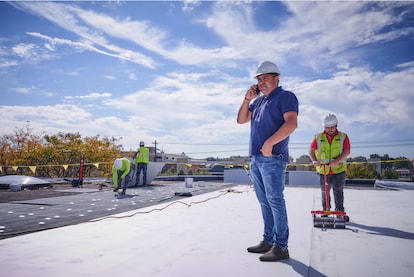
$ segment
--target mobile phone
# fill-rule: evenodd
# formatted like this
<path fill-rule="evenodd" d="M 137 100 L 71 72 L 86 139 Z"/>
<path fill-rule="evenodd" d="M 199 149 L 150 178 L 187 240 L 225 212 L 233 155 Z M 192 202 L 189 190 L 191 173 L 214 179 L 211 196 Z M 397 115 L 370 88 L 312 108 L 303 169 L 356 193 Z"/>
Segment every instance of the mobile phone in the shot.
<path fill-rule="evenodd" d="M 255 91 L 258 96 L 260 94 L 260 90 L 258 85 L 257 84 L 256 89 Z"/>

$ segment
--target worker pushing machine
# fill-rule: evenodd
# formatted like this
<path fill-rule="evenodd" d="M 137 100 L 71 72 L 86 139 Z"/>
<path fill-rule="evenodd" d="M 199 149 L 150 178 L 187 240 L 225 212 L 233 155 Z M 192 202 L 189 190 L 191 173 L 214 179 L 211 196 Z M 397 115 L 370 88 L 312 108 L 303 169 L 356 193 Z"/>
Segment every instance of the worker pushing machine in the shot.
<path fill-rule="evenodd" d="M 344 195 L 343 191 L 346 177 L 346 160 L 350 153 L 350 140 L 346 133 L 338 131 L 337 127 L 338 123 L 336 116 L 332 114 L 328 114 L 323 120 L 324 131 L 315 135 L 310 145 L 309 154 L 313 164 L 316 168 L 320 181 L 323 211 L 312 211 L 315 217 L 314 222 L 314 226 L 321 225 L 331 227 L 336 226 L 345 227 L 344 222 L 349 220 L 349 217 L 346 215 L 344 205 Z M 335 212 L 330 211 L 331 206 L 330 189 L 332 187 L 335 206 Z M 328 218 L 316 218 L 318 214 L 326 217 L 333 214 L 334 218 L 342 217 L 342 219 L 333 221 Z"/>

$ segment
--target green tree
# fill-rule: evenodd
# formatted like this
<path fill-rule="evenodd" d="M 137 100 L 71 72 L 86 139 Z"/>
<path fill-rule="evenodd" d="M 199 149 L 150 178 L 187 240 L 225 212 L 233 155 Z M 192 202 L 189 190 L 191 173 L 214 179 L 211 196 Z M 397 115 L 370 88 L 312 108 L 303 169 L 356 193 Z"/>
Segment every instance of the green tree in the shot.
<path fill-rule="evenodd" d="M 376 154 L 371 154 L 370 157 L 370 159 L 381 159 L 382 157 L 380 155 Z"/>
<path fill-rule="evenodd" d="M 412 169 L 412 163 L 408 158 L 404 157 L 399 157 L 395 159 L 394 166 L 395 169 Z"/>
<path fill-rule="evenodd" d="M 347 166 L 346 174 L 347 178 L 352 179 L 376 179 L 380 177 L 378 173 L 376 171 L 375 165 L 371 164 L 366 164 L 354 163 Z"/>
<path fill-rule="evenodd" d="M 358 156 L 353 158 L 349 158 L 348 157 L 347 162 L 367 162 L 367 159 L 365 157 L 361 156 Z"/>
<path fill-rule="evenodd" d="M 3 135 L 0 139 L 0 160 L 2 167 L 3 165 L 2 172 L 4 174 L 10 174 L 14 173 L 23 174 L 30 174 L 29 169 L 24 167 L 18 168 L 18 172 L 13 172 L 12 168 L 4 166 L 15 166 L 19 165 L 26 164 L 26 162 L 40 146 L 42 142 L 41 136 L 33 133 L 32 129 L 28 125 L 23 128 L 16 128 L 11 134 L 7 134 Z"/>
<path fill-rule="evenodd" d="M 0 137 L 0 162 L 2 167 L 2 174 L 12 174 L 12 166 L 20 166 L 18 174 L 31 175 L 30 166 L 36 167 L 36 176 L 63 177 L 75 177 L 79 172 L 80 157 L 83 156 L 85 165 L 83 169 L 85 176 L 90 176 L 91 172 L 97 170 L 93 163 L 100 163 L 99 170 L 103 176 L 109 176 L 111 173 L 111 165 L 113 160 L 118 157 L 122 147 L 115 138 L 99 137 L 100 136 L 82 138 L 79 133 L 59 133 L 55 135 L 46 135 L 42 136 L 34 134 L 30 128 L 25 128 L 17 129 L 11 134 L 7 134 Z"/>
<path fill-rule="evenodd" d="M 299 160 L 301 163 L 306 164 L 311 164 L 312 162 L 312 161 L 309 155 L 305 154 L 303 155 L 302 155 L 296 160 Z"/>
<path fill-rule="evenodd" d="M 383 169 L 381 174 L 384 179 L 398 179 L 399 177 L 398 173 L 396 172 L 398 171 L 393 170 L 389 170 Z"/>
<path fill-rule="evenodd" d="M 207 169 L 203 168 L 198 168 L 196 174 L 197 175 L 211 175 L 211 174 Z"/>

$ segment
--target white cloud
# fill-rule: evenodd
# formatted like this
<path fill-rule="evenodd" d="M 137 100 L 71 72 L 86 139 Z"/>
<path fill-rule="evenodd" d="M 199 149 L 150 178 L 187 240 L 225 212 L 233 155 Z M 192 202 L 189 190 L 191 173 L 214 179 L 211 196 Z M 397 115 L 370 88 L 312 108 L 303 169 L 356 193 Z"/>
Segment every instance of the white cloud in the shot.
<path fill-rule="evenodd" d="M 78 35 L 83 40 L 80 42 L 73 42 L 65 39 L 53 38 L 34 33 L 28 33 L 48 40 L 52 43 L 65 44 L 78 47 L 81 49 L 95 52 L 140 64 L 147 67 L 154 68 L 154 61 L 150 58 L 140 53 L 119 47 L 108 42 L 106 38 L 99 34 L 99 29 L 106 25 L 108 33 L 115 32 L 116 34 L 119 24 L 109 17 L 101 16 L 94 12 L 80 9 L 73 5 L 68 5 L 60 3 L 50 2 L 20 2 L 15 4 L 18 7 L 39 15 L 47 19 L 65 29 Z M 96 30 L 89 28 L 85 23 L 97 28 Z M 130 25 L 126 24 L 127 28 Z"/>
<path fill-rule="evenodd" d="M 37 88 L 32 86 L 33 87 L 23 87 L 17 88 L 14 90 L 18 93 L 23 94 L 31 94 L 32 92 L 37 90 Z"/>
<path fill-rule="evenodd" d="M 182 10 L 185 12 L 192 11 L 197 7 L 201 5 L 201 1 L 189 0 L 185 0 L 181 2 L 183 3 Z"/>
<path fill-rule="evenodd" d="M 329 79 L 309 81 L 299 81 L 293 85 L 301 106 L 300 110 L 299 131 L 309 132 L 320 130 L 323 116 L 329 113 L 335 113 L 339 117 L 340 125 L 348 131 L 353 129 L 359 140 L 365 140 L 374 137 L 392 137 L 392 134 L 404 132 L 408 128 L 414 128 L 414 119 L 409 112 L 414 101 L 414 96 L 408 88 L 414 87 L 414 79 L 408 76 L 412 76 L 414 68 L 409 68 L 399 72 L 386 73 L 382 72 L 372 72 L 367 68 L 351 68 L 350 70 L 338 72 Z"/>
<path fill-rule="evenodd" d="M 0 59 L 0 69 L 4 69 L 15 66 L 19 65 L 20 64 L 16 61 L 12 61 L 3 59 Z"/>
<path fill-rule="evenodd" d="M 36 128 L 36 130 L 42 130 L 48 133 L 54 134 L 63 130 L 74 130 L 79 129 L 79 126 L 91 119 L 91 113 L 77 106 L 67 105 L 48 105 L 46 106 L 0 106 L 0 113 L 4 119 L 4 130 L 12 130 L 17 126 L 24 124 L 29 120 L 32 126 Z"/>
<path fill-rule="evenodd" d="M 23 43 L 19 43 L 11 48 L 12 52 L 13 53 L 20 58 L 26 62 L 37 62 L 41 60 L 45 60 L 53 58 L 53 55 L 47 52 L 40 48 L 36 45 L 31 43 L 29 44 Z"/>
<path fill-rule="evenodd" d="M 137 78 L 135 74 L 134 73 L 130 73 L 129 75 L 128 73 L 128 78 L 131 80 L 137 80 Z"/>
<path fill-rule="evenodd" d="M 110 93 L 98 93 L 92 92 L 94 93 L 89 93 L 88 95 L 74 96 L 65 96 L 66 99 L 94 99 L 105 98 L 109 98 L 113 95 Z"/>
<path fill-rule="evenodd" d="M 148 63 L 149 59 L 138 53 L 125 49 L 111 45 L 97 45 L 99 46 L 103 46 L 104 49 L 100 49 L 94 46 L 92 42 L 87 40 L 83 40 L 79 42 L 75 42 L 70 40 L 58 38 L 52 38 L 48 36 L 40 34 L 41 33 L 30 32 L 29 35 L 41 38 L 48 41 L 53 45 L 66 45 L 71 47 L 79 51 L 89 51 L 121 59 L 122 60 L 127 60 L 134 63 L 145 64 L 150 67 L 152 67 L 151 63 Z M 109 51 L 104 50 L 105 48 L 109 50 Z"/>
<path fill-rule="evenodd" d="M 31 54 L 36 47 L 36 45 L 32 44 L 24 44 L 22 43 L 17 45 L 13 47 L 12 46 L 12 51 L 17 55 L 23 57 L 31 56 Z"/>

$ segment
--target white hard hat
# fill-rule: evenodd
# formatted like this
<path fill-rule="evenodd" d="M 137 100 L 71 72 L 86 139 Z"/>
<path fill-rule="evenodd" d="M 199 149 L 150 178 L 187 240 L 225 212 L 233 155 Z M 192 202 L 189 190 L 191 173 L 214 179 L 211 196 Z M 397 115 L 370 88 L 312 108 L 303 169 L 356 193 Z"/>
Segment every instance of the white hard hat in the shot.
<path fill-rule="evenodd" d="M 324 118 L 323 125 L 325 127 L 331 127 L 336 126 L 338 122 L 336 116 L 333 114 L 329 114 Z"/>
<path fill-rule="evenodd" d="M 144 146 L 144 141 L 140 141 L 140 146 Z"/>
<path fill-rule="evenodd" d="M 118 158 L 114 161 L 114 166 L 116 169 L 120 169 L 122 166 L 122 159 Z"/>
<path fill-rule="evenodd" d="M 255 77 L 257 78 L 259 75 L 266 74 L 270 74 L 274 73 L 279 75 L 281 74 L 279 69 L 276 64 L 273 63 L 269 61 L 264 61 L 266 62 L 261 63 L 257 69 Z"/>

